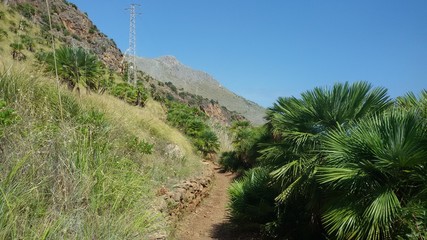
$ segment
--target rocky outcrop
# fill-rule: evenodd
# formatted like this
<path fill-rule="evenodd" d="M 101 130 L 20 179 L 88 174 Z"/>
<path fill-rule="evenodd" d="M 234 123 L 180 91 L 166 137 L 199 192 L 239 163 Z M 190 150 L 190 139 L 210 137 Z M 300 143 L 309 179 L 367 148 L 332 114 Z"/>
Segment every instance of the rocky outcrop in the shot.
<path fill-rule="evenodd" d="M 100 32 L 87 15 L 78 10 L 76 5 L 64 0 L 53 0 L 49 1 L 53 29 L 49 30 L 49 23 L 48 19 L 46 1 L 42 0 L 9 0 L 8 3 L 11 6 L 16 8 L 23 15 L 36 23 L 40 24 L 42 31 L 46 31 L 51 33 L 63 42 L 68 45 L 81 47 L 89 50 L 93 52 L 111 69 L 118 71 L 121 69 L 121 64 L 123 57 L 123 55 L 116 45 L 114 41 L 110 39 L 104 34 Z"/>
<path fill-rule="evenodd" d="M 238 114 L 234 112 L 229 111 L 228 109 L 223 106 L 221 106 L 218 102 L 212 101 L 204 101 L 200 106 L 200 110 L 204 112 L 209 118 L 214 119 L 218 122 L 224 125 L 229 125 L 234 121 L 242 121 L 246 119 L 243 116 Z"/>

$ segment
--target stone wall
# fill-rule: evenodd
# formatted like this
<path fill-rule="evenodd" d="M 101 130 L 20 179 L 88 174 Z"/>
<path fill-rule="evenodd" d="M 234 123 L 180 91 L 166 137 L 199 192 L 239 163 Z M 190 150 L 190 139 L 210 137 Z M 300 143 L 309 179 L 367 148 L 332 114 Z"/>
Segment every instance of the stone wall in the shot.
<path fill-rule="evenodd" d="M 194 210 L 207 195 L 208 197 L 211 184 L 214 179 L 214 172 L 212 168 L 208 168 L 202 175 L 202 176 L 187 180 L 175 185 L 170 189 L 162 188 L 158 191 L 158 195 L 162 197 L 163 205 L 160 210 L 167 213 L 171 218 L 172 221 L 176 221 L 178 219 L 186 212 L 190 212 Z"/>

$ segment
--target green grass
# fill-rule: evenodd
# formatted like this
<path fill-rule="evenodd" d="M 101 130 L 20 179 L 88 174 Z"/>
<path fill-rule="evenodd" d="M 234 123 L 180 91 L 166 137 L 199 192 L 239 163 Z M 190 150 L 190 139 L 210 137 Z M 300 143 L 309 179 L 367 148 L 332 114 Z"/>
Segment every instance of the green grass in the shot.
<path fill-rule="evenodd" d="M 202 164 L 190 140 L 179 131 L 166 123 L 166 113 L 161 104 L 149 99 L 144 108 L 128 105 L 123 101 L 107 94 L 87 94 L 78 95 L 67 90 L 67 86 L 60 86 L 60 99 L 54 78 L 42 71 L 43 67 L 34 65 L 35 60 L 34 53 L 23 50 L 28 59 L 23 62 L 12 61 L 10 44 L 19 38 L 23 32 L 13 33 L 8 30 L 11 23 L 17 24 L 21 18 L 0 3 L 0 11 L 5 12 L 5 18 L 0 20 L 0 27 L 8 31 L 8 38 L 0 42 L 0 101 L 7 103 L 2 109 L 12 110 L 16 117 L 13 121 L 0 127 L 0 239 L 148 239 L 153 233 L 169 231 L 166 216 L 158 211 L 156 192 L 160 187 L 171 187 L 178 182 L 201 173 Z M 33 25 L 27 34 L 37 39 L 41 29 Z M 50 47 L 36 42 L 36 50 L 50 51 Z"/>
<path fill-rule="evenodd" d="M 60 113 L 61 107 L 54 81 L 37 76 L 29 76 L 23 72 L 31 72 L 32 68 L 14 63 L 21 72 L 5 67 L 0 72 L 0 99 L 4 99 L 8 107 L 16 112 L 18 120 L 4 128 L 4 135 L 1 139 L 0 163 L 0 239 L 146 239 L 154 232 L 165 229 L 166 223 L 165 216 L 156 211 L 155 190 L 162 185 L 169 186 L 199 171 L 201 167 L 200 161 L 188 139 L 175 129 L 171 128 L 164 122 L 165 114 L 160 105 L 150 101 L 144 109 L 128 105 L 112 96 L 92 94 L 79 97 L 61 88 L 63 118 Z M 133 145 L 135 139 L 153 145 L 153 151 L 150 155 Z M 176 146 L 184 153 L 184 157 L 171 156 L 167 157 L 167 150 L 169 145 Z"/>

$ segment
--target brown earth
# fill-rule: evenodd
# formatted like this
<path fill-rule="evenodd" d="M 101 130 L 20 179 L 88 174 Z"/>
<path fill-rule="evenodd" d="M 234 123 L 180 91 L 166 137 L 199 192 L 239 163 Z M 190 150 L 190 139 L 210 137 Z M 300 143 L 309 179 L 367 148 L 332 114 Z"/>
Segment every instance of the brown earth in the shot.
<path fill-rule="evenodd" d="M 235 175 L 231 173 L 224 173 L 217 167 L 215 167 L 215 176 L 213 184 L 209 194 L 194 211 L 183 216 L 177 224 L 175 235 L 175 239 L 182 240 L 206 240 L 210 239 L 227 240 L 251 240 L 262 239 L 256 234 L 248 232 L 243 232 L 238 227 L 231 223 L 228 217 L 227 205 L 229 200 L 227 190 Z"/>

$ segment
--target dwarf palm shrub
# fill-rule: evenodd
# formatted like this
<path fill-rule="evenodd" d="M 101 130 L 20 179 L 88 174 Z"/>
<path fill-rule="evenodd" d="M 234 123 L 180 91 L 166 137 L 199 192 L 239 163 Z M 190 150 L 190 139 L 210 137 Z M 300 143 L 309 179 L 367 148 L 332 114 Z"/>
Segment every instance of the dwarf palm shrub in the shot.
<path fill-rule="evenodd" d="M 322 218 L 330 235 L 340 239 L 392 239 L 399 235 L 404 238 L 421 233 L 420 229 L 426 230 L 427 224 L 427 218 L 425 213 L 427 201 L 427 126 L 418 113 L 399 110 L 395 110 L 381 115 L 370 117 L 360 122 L 355 126 L 347 130 L 341 129 L 332 132 L 326 136 L 325 143 L 326 162 L 323 166 L 318 168 L 318 181 L 328 189 L 327 193 L 328 199 Z M 425 233 L 420 239 L 426 237 Z M 424 208 L 424 212 L 418 210 Z"/>
<path fill-rule="evenodd" d="M 36 56 L 40 62 L 45 64 L 44 66 L 48 72 L 55 73 L 57 71 L 59 78 L 68 84 L 70 88 L 79 92 L 83 90 L 97 90 L 100 86 L 99 82 L 102 75 L 104 73 L 102 64 L 95 55 L 94 55 L 81 48 L 62 47 L 56 50 L 55 57 L 53 52 L 47 53 L 40 53 Z"/>
<path fill-rule="evenodd" d="M 232 183 L 228 191 L 230 196 L 230 200 L 229 207 L 232 219 L 238 222 L 249 222 L 263 224 L 274 220 L 276 216 L 275 203 L 274 199 L 277 193 L 275 188 L 269 185 L 270 181 L 272 180 L 268 170 L 264 168 L 254 168 L 249 170 L 248 170 L 242 178 Z"/>
<path fill-rule="evenodd" d="M 235 171 L 239 169 L 247 169 L 251 167 L 255 166 L 259 148 L 258 143 L 264 138 L 268 137 L 266 133 L 264 127 L 252 127 L 248 121 L 237 121 L 232 124 L 230 129 L 232 136 L 232 144 L 234 149 L 232 152 L 228 152 L 222 155 L 220 161 L 225 170 L 230 170 Z"/>

